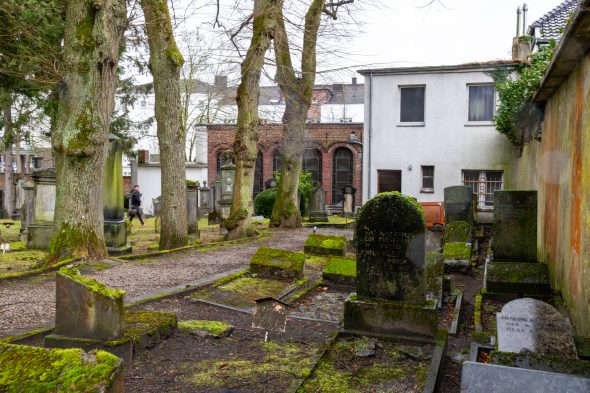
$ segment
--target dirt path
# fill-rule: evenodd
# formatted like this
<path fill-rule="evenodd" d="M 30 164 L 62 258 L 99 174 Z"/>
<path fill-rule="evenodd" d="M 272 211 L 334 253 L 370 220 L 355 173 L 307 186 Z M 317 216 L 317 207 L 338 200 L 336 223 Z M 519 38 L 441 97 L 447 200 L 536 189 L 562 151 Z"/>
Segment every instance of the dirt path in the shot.
<path fill-rule="evenodd" d="M 312 231 L 309 227 L 297 230 L 274 230 L 270 232 L 271 239 L 245 244 L 238 244 L 208 251 L 196 249 L 180 253 L 174 253 L 158 258 L 151 259 L 147 262 L 127 262 L 89 275 L 112 287 L 125 290 L 127 299 L 179 285 L 233 269 L 246 266 L 258 247 L 264 246 L 302 252 L 305 240 Z M 16 331 L 35 328 L 52 323 L 55 311 L 55 286 L 52 273 L 30 279 L 0 284 L 0 336 Z M 352 238 L 352 230 L 322 229 L 319 233 L 340 235 Z"/>

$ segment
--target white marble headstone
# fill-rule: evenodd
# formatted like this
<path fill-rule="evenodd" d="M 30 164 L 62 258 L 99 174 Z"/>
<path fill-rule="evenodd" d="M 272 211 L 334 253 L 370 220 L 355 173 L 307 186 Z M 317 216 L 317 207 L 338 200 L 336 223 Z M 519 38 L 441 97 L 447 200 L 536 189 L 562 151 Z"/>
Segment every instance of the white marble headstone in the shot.
<path fill-rule="evenodd" d="M 577 358 L 577 354 L 570 324 L 568 319 L 563 317 L 559 311 L 552 306 L 542 301 L 530 298 L 522 298 L 506 303 L 497 317 L 498 350 L 504 352 L 511 352 L 518 353 L 525 350 L 543 355 Z"/>

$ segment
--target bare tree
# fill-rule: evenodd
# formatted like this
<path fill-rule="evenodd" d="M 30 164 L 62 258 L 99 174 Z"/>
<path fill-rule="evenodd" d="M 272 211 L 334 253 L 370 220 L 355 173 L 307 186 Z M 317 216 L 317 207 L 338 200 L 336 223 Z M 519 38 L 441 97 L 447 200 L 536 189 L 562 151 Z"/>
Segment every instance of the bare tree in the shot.
<path fill-rule="evenodd" d="M 285 98 L 286 107 L 283 117 L 283 138 L 281 144 L 281 174 L 275 203 L 271 217 L 270 225 L 288 228 L 301 227 L 301 216 L 298 204 L 298 194 L 299 178 L 301 173 L 304 148 L 304 135 L 307 113 L 311 103 L 315 82 L 317 62 L 317 41 L 323 12 L 335 19 L 340 6 L 352 3 L 353 0 L 334 1 L 318 0 L 313 0 L 306 12 L 303 30 L 303 43 L 301 51 L 301 69 L 299 76 L 293 65 L 289 39 L 285 22 L 286 18 L 283 13 L 283 0 L 279 0 L 280 7 L 277 8 L 276 23 L 277 28 L 274 39 L 274 49 L 277 69 L 276 74 L 276 80 Z"/>
<path fill-rule="evenodd" d="M 237 93 L 238 116 L 236 137 L 233 148 L 236 159 L 236 167 L 233 198 L 230 216 L 226 219 L 224 224 L 229 231 L 225 238 L 232 239 L 253 235 L 254 231 L 251 227 L 251 218 L 253 210 L 252 195 L 254 180 L 254 167 L 257 155 L 257 145 L 259 122 L 258 109 L 260 90 L 260 78 L 265 59 L 265 55 L 270 45 L 276 22 L 273 17 L 277 9 L 277 0 L 255 0 L 254 4 L 252 37 L 249 48 L 241 65 L 241 80 Z"/>

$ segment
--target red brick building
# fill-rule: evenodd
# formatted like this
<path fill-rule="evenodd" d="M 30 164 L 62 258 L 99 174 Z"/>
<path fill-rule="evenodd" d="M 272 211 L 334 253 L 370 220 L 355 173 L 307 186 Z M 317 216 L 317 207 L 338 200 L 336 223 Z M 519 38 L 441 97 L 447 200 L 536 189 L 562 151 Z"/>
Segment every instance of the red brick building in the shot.
<path fill-rule="evenodd" d="M 305 150 L 303 166 L 305 170 L 311 172 L 314 180 L 321 182 L 326 193 L 326 204 L 339 204 L 342 200 L 342 189 L 345 185 L 352 184 L 356 189 L 355 204 L 361 205 L 363 123 L 311 123 L 306 126 L 305 135 Z M 283 130 L 282 124 L 268 124 L 260 126 L 258 146 L 258 155 L 256 163 L 255 174 L 254 195 L 265 189 L 265 182 L 272 179 L 274 171 L 280 170 L 279 147 Z M 219 171 L 221 163 L 221 153 L 225 150 L 230 149 L 234 141 L 236 129 L 235 125 L 208 125 L 207 130 L 208 138 L 208 175 L 209 183 L 213 182 Z"/>

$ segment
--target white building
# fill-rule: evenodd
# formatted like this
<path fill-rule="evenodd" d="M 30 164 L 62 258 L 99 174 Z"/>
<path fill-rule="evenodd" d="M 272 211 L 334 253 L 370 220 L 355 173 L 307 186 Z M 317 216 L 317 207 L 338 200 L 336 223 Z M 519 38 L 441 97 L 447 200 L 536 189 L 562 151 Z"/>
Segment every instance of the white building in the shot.
<path fill-rule="evenodd" d="M 504 173 L 515 150 L 506 137 L 496 131 L 493 119 L 497 101 L 491 74 L 498 69 L 513 69 L 517 63 L 505 61 L 448 66 L 378 69 L 358 71 L 365 76 L 365 114 L 363 160 L 363 202 L 381 192 L 395 190 L 416 198 L 420 202 L 443 201 L 445 187 L 463 184 L 472 186 L 479 199 L 478 207 L 484 210 L 493 208 L 493 191 L 503 187 Z"/>

